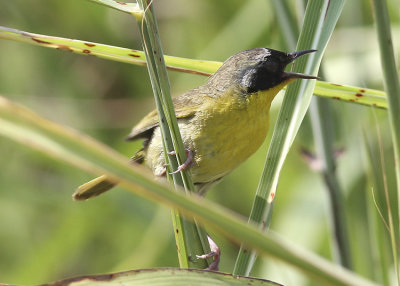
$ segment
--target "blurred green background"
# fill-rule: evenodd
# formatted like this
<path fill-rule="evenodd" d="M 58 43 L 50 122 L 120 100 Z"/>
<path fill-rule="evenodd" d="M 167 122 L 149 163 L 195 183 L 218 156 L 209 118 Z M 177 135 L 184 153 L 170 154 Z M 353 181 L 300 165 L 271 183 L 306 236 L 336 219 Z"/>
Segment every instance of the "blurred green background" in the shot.
<path fill-rule="evenodd" d="M 93 177 L 70 166 L 36 153 L 5 138 L 0 138 L 0 156 L 2 164 L 0 175 L 0 282 L 27 285 L 44 283 L 72 276 L 165 266 L 178 266 L 169 209 L 157 205 L 119 189 L 87 202 L 73 202 L 71 196 L 77 186 Z M 153 107 L 153 97 L 146 68 L 2 40 L 0 44 L 0 94 L 21 103 L 47 118 L 79 130 L 113 147 L 128 158 L 141 146 L 140 142 L 128 143 L 123 140 L 134 124 Z M 196 1 L 171 0 L 154 2 L 165 54 L 191 58 L 223 61 L 234 53 L 244 49 L 262 47 L 287 50 L 270 2 L 265 0 L 208 0 Z M 330 100 L 334 111 L 336 146 L 345 150 L 338 160 L 338 174 L 345 193 L 353 255 L 357 272 L 369 277 L 373 262 L 365 258 L 365 252 L 369 250 L 367 204 L 371 197 L 371 169 L 364 148 L 363 132 L 372 135 L 374 153 L 378 153 L 374 128 L 378 122 L 381 128 L 389 189 L 394 187 L 393 160 L 386 111 Z M 72 38 L 137 49 L 141 49 L 139 34 L 133 17 L 83 0 L 56 1 L 52 0 L 0 0 L 0 25 L 36 33 Z M 300 154 L 301 148 L 313 152 L 313 140 L 309 121 L 307 117 L 288 157 L 281 176 L 271 229 L 293 242 L 331 259 L 330 214 L 325 185 L 320 175 L 311 170 Z M 328 81 L 383 90 L 378 50 L 370 5 L 368 0 L 354 0 L 347 3 L 324 57 L 323 66 Z M 269 138 L 258 152 L 208 193 L 208 198 L 247 216 L 263 165 Z M 273 259 L 258 259 L 253 275 L 289 285 L 311 285 L 300 273 Z M 206 77 L 170 72 L 172 93 L 177 95 L 206 81 Z M 222 250 L 221 271 L 232 272 L 238 247 L 217 234 L 211 233 Z M 396 54 L 400 56 L 400 21 L 398 0 L 390 0 L 389 4 Z M 282 94 L 274 101 L 271 114 L 271 131 L 282 99 Z M 288 1 L 301 22 L 301 1 Z M 379 205 L 384 213 L 386 206 Z"/>

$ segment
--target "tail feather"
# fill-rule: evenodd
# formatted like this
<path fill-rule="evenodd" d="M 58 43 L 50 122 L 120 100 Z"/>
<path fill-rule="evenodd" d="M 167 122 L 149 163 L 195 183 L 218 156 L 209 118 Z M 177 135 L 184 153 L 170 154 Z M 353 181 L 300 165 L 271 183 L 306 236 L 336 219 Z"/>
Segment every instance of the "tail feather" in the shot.
<path fill-rule="evenodd" d="M 78 187 L 74 194 L 73 195 L 73 199 L 76 200 L 86 200 L 93 197 L 97 196 L 109 190 L 118 184 L 113 182 L 112 182 L 104 175 L 101 176 L 96 178 Z"/>
<path fill-rule="evenodd" d="M 110 181 L 106 175 L 101 176 L 96 178 L 78 187 L 73 196 L 73 200 L 86 200 L 93 197 L 97 196 L 111 189 L 117 185 L 117 183 Z M 145 159 L 145 148 L 143 148 L 139 150 L 135 153 L 135 155 L 129 160 L 133 163 L 142 164 Z M 145 141 L 146 147 L 149 141 Z"/>

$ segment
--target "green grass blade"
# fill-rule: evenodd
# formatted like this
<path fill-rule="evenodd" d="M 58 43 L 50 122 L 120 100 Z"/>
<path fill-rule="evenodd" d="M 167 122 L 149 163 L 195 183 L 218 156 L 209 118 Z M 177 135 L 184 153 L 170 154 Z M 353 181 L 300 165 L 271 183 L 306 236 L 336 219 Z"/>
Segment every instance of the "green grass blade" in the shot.
<path fill-rule="evenodd" d="M 279 286 L 280 284 L 267 280 L 249 277 L 242 277 L 238 279 L 229 274 L 191 269 L 165 268 L 157 268 L 153 269 L 143 269 L 123 272 L 99 275 L 95 275 L 76 277 L 55 282 L 58 284 L 47 284 L 50 285 L 78 286 L 130 286 L 134 285 L 147 286 L 159 285 L 160 286 L 185 286 L 189 285 L 196 286 L 211 285 L 222 286 L 226 286 L 230 285 L 235 286 L 245 285 L 264 286 Z M 45 284 L 41 286 L 47 286 Z"/>
<path fill-rule="evenodd" d="M 398 205 L 400 205 L 400 85 L 399 78 L 393 46 L 393 42 L 391 32 L 390 18 L 386 1 L 378 0 L 372 1 L 375 19 L 380 52 L 385 89 L 387 92 L 388 108 L 388 112 L 394 151 L 394 161 L 396 178 L 397 190 Z M 396 275 L 398 284 L 400 285 L 400 276 L 396 243 L 397 240 L 393 228 L 391 228 L 391 237 L 393 257 L 395 264 Z M 400 217 L 400 207 L 399 210 L 398 216 Z M 389 191 L 395 191 L 393 189 Z"/>
<path fill-rule="evenodd" d="M 142 11 L 139 7 L 137 3 L 127 3 L 111 0 L 88 0 L 98 4 L 106 6 L 117 10 L 131 14 L 140 14 Z"/>
<path fill-rule="evenodd" d="M 342 85 L 321 81 L 317 81 L 314 91 L 313 90 L 314 95 L 327 98 L 365 105 L 370 106 L 382 108 L 386 109 L 388 107 L 387 100 L 385 92 L 371 89 Z"/>
<path fill-rule="evenodd" d="M 49 36 L 27 32 L 0 26 L 0 38 L 36 45 L 48 48 L 57 49 L 72 52 L 83 55 L 90 55 L 109 60 L 117 61 L 130 64 L 145 66 L 146 62 L 144 52 L 140 51 L 85 41 Z M 357 87 L 348 86 L 320 81 L 317 81 L 314 91 L 314 95 L 330 98 L 337 100 L 342 100 L 347 102 L 383 108 L 387 108 L 386 94 L 382 91 Z M 196 60 L 164 55 L 164 59 L 168 69 L 178 71 L 203 75 L 208 76 L 212 74 L 220 67 L 222 63 L 216 61 Z"/>
<path fill-rule="evenodd" d="M 178 125 L 170 92 L 170 86 L 167 71 L 165 65 L 162 48 L 155 16 L 153 8 L 149 1 L 139 0 L 138 3 L 144 13 L 140 14 L 133 14 L 137 17 L 138 27 L 142 36 L 143 46 L 148 64 L 147 65 L 152 85 L 159 117 L 159 121 L 164 144 L 165 157 L 168 157 L 168 162 L 167 172 L 170 173 L 177 170 L 178 166 L 184 163 L 186 159 L 185 149 L 182 140 Z M 208 268 L 210 261 L 196 259 L 196 255 L 202 255 L 210 252 L 206 232 L 201 229 L 196 223 L 182 216 L 179 212 L 174 210 L 172 215 L 177 246 L 177 250 L 180 266 L 188 268 Z M 194 192 L 195 190 L 191 177 L 190 170 L 183 170 L 172 175 L 175 186 L 184 186 L 185 190 L 189 192 Z M 174 150 L 177 155 L 167 155 Z"/>
<path fill-rule="evenodd" d="M 285 42 L 286 46 L 289 50 L 294 50 L 296 46 L 299 33 L 299 28 L 295 18 L 290 11 L 288 1 L 277 0 L 273 0 L 272 3 L 273 8 L 276 15 L 276 18 L 279 24 L 280 31 L 283 36 L 283 41 Z"/>
<path fill-rule="evenodd" d="M 274 199 L 280 172 L 287 154 L 306 112 L 312 96 L 312 92 L 315 85 L 315 80 L 297 81 L 288 86 L 277 121 L 275 126 L 263 171 L 253 204 L 249 220 L 253 221 L 263 228 L 270 215 L 271 205 Z M 344 4 L 344 1 L 309 1 L 306 10 L 304 22 L 297 46 L 297 50 L 303 50 L 313 48 L 319 50 L 313 55 L 309 55 L 308 58 L 300 58 L 296 63 L 294 71 L 303 73 L 316 75 L 318 70 L 321 59 L 326 46 L 335 26 Z M 234 271 L 235 275 L 248 275 L 254 261 L 255 253 L 250 251 L 246 247 L 242 246 L 239 252 Z"/>
<path fill-rule="evenodd" d="M 328 102 L 320 98 L 314 98 L 314 102 L 310 106 L 310 115 L 317 157 L 324 163 L 320 171 L 325 183 L 326 189 L 329 196 L 330 208 L 330 214 L 332 223 L 332 247 L 336 260 L 345 267 L 351 269 L 353 265 L 350 250 L 350 245 L 347 225 L 345 204 L 344 202 L 343 191 L 339 182 L 336 171 L 336 162 L 335 158 L 333 126 L 332 109 Z"/>
<path fill-rule="evenodd" d="M 331 210 L 330 216 L 332 221 L 332 248 L 334 251 L 334 257 L 345 267 L 349 268 L 352 264 L 350 254 L 349 239 L 348 234 L 343 195 L 336 172 L 335 150 L 333 145 L 335 141 L 331 103 L 316 96 L 311 103 L 309 113 L 317 158 L 321 160 L 322 166 L 320 172 L 324 180 L 329 199 Z M 284 40 L 291 51 L 295 49 L 295 41 L 298 36 L 298 31 L 295 19 L 285 1 L 273 1 L 275 11 L 283 34 L 285 35 Z M 357 90 L 356 92 L 351 94 L 353 100 L 358 100 L 359 97 L 364 97 L 365 90 Z M 324 78 L 323 72 L 321 70 L 318 74 Z"/>
<path fill-rule="evenodd" d="M 0 26 L 0 38 L 10 40 L 21 42 L 64 51 L 73 52 L 77 54 L 94 56 L 105 59 L 115 61 L 143 66 L 146 66 L 146 59 L 143 51 L 124 48 L 92 42 L 44 35 L 22 31 L 15 29 Z M 170 70 L 184 71 L 186 72 L 204 75 L 210 75 L 216 71 L 221 66 L 222 62 L 195 60 L 164 55 L 165 62 Z"/>
<path fill-rule="evenodd" d="M 169 185 L 159 181 L 155 181 L 150 171 L 143 167 L 129 164 L 125 158 L 113 150 L 89 137 L 70 129 L 44 119 L 31 111 L 0 96 L 0 134 L 22 144 L 96 175 L 105 174 L 111 178 L 120 182 L 121 187 L 134 193 L 161 204 L 166 204 L 174 208 L 178 208 L 187 215 L 195 217 L 215 230 L 236 242 L 242 241 L 252 248 L 256 249 L 261 253 L 289 263 L 303 272 L 314 280 L 325 285 L 359 285 L 367 286 L 376 284 L 338 266 L 308 251 L 298 248 L 272 232 L 264 233 L 258 230 L 256 226 L 248 225 L 242 217 L 206 199 L 200 199 L 195 195 L 185 195 L 180 192 L 174 192 Z"/>
<path fill-rule="evenodd" d="M 384 203 L 387 199 L 388 190 L 387 179 L 387 175 L 385 163 L 385 159 L 383 155 L 382 136 L 378 122 L 375 122 L 376 127 L 364 130 L 364 136 L 365 152 L 367 156 L 368 163 L 369 177 L 371 181 L 371 189 L 368 193 L 368 208 L 369 214 L 368 218 L 371 240 L 371 255 L 374 262 L 374 274 L 381 283 L 386 286 L 390 285 L 390 273 L 392 268 L 390 266 L 393 260 L 390 261 L 390 252 L 392 245 L 387 244 L 388 234 L 393 244 L 393 237 L 389 232 L 393 232 L 393 223 L 392 214 L 390 210 L 391 206 Z M 388 210 L 387 216 L 382 216 L 382 209 Z M 369 126 L 373 126 L 372 122 Z M 377 120 L 375 114 L 375 121 Z"/>

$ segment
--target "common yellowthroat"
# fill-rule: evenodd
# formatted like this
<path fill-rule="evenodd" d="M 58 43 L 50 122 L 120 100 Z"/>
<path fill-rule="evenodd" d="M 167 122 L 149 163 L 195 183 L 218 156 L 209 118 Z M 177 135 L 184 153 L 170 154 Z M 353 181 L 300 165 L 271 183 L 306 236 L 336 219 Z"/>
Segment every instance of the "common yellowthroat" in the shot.
<path fill-rule="evenodd" d="M 188 160 L 182 167 L 190 166 L 193 181 L 199 193 L 204 194 L 214 184 L 220 180 L 254 153 L 264 141 L 268 131 L 270 105 L 277 93 L 288 84 L 296 79 L 317 79 L 314 76 L 284 71 L 286 66 L 300 56 L 314 52 L 316 50 L 306 50 L 288 53 L 266 48 L 257 48 L 239 52 L 227 59 L 215 74 L 211 76 L 205 84 L 189 91 L 173 99 L 175 111 L 183 142 L 188 154 Z M 157 113 L 154 109 L 134 127 L 126 140 L 144 139 L 143 147 L 133 156 L 132 161 L 139 164 L 144 164 L 151 168 L 155 176 L 161 176 L 165 174 L 165 159 Z M 83 200 L 100 194 L 112 188 L 116 184 L 111 182 L 103 175 L 79 187 L 72 197 L 77 200 Z"/>

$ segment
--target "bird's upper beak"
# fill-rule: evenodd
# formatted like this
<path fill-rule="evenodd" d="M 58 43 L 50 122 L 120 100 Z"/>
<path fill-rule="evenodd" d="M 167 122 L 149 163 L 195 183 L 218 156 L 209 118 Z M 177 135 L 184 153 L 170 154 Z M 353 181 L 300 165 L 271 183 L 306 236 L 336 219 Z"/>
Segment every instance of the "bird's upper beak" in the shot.
<path fill-rule="evenodd" d="M 287 55 L 288 59 L 287 64 L 291 63 L 292 62 L 296 59 L 306 54 L 312 53 L 317 51 L 318 50 L 311 49 L 309 50 L 305 50 L 289 53 Z M 296 79 L 294 78 L 309 79 L 318 79 L 318 77 L 312 75 L 308 75 L 299 73 L 291 72 L 284 72 L 283 75 L 283 77 L 291 78 Z"/>

